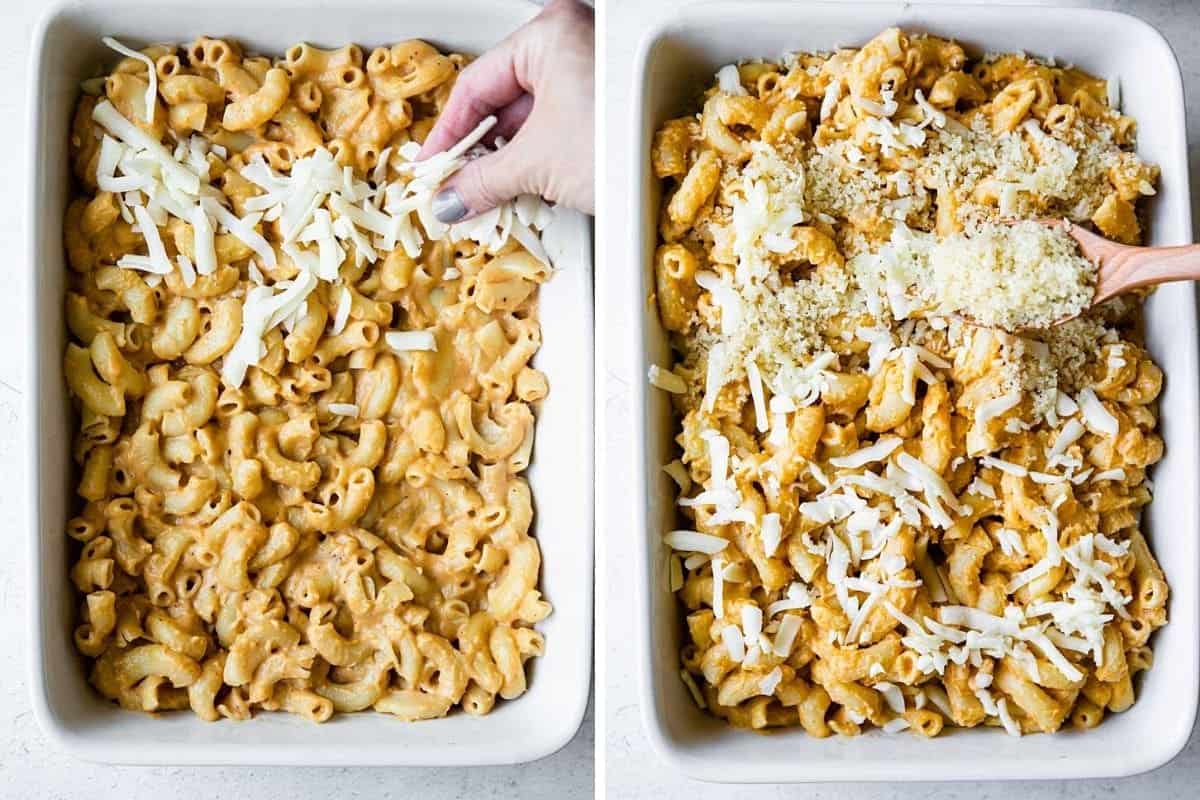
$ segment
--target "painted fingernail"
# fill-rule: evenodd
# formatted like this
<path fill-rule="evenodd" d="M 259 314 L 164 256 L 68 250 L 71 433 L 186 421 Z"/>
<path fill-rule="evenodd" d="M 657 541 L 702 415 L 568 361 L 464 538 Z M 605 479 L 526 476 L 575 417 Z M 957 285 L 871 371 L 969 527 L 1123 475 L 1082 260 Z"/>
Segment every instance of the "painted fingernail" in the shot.
<path fill-rule="evenodd" d="M 435 195 L 432 201 L 432 210 L 436 218 L 441 222 L 447 224 L 452 224 L 460 220 L 466 215 L 468 210 L 458 192 L 452 188 L 442 190 Z"/>

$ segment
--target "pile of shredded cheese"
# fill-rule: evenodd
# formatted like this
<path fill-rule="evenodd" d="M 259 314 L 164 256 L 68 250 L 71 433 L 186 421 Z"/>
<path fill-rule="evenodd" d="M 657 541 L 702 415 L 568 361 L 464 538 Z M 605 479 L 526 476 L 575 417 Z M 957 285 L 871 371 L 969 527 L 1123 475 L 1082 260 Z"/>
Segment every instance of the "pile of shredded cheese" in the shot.
<path fill-rule="evenodd" d="M 420 144 L 414 141 L 383 151 L 369 181 L 357 176 L 350 166 L 339 166 L 330 152 L 322 147 L 295 161 L 288 173 L 277 173 L 260 154 L 239 171 L 262 192 L 246 201 L 244 217 L 233 213 L 223 193 L 209 182 L 210 157 L 225 159 L 229 152 L 197 135 L 180 140 L 170 149 L 124 116 L 105 98 L 94 105 L 93 118 L 103 129 L 96 176 L 99 189 L 115 193 L 122 217 L 145 239 L 147 253 L 122 255 L 116 266 L 144 272 L 151 286 L 176 269 L 186 287 L 218 270 L 214 236 L 229 232 L 255 252 L 248 271 L 253 285 L 244 294 L 240 337 L 222 361 L 221 374 L 226 385 L 241 386 L 248 369 L 267 353 L 263 338 L 278 326 L 290 331 L 307 312 L 307 300 L 320 281 L 341 285 L 339 271 L 352 252 L 356 264 L 373 263 L 398 247 L 415 259 L 427 240 L 474 241 L 494 252 L 512 238 L 549 267 L 551 262 L 538 236 L 553 220 L 553 209 L 535 195 L 526 195 L 454 226 L 439 222 L 430 207 L 439 185 L 474 157 L 488 151 L 480 142 L 497 120 L 488 116 L 464 139 L 443 152 L 417 162 Z M 172 216 L 192 226 L 195 261 L 181 253 L 171 261 L 159 230 Z M 298 268 L 294 277 L 269 283 L 262 273 L 277 269 L 281 254 Z M 344 286 L 339 293 L 333 333 L 338 334 L 347 321 L 351 297 Z M 384 334 L 388 344 L 408 349 L 431 349 L 426 339 Z M 263 224 L 278 222 L 283 241 L 273 244 L 259 231 Z M 141 56 L 116 42 L 107 42 L 121 53 Z M 154 96 L 148 92 L 148 119 L 152 114 Z M 399 176 L 389 179 L 389 167 Z"/>
<path fill-rule="evenodd" d="M 861 254 L 850 263 L 860 283 L 885 297 L 896 320 L 932 315 L 965 317 L 983 325 L 1011 331 L 1046 328 L 1077 315 L 1092 302 L 1096 277 L 1096 266 L 1079 254 L 1077 244 L 1064 230 L 1026 221 L 1010 225 L 990 224 L 978 227 L 971 235 L 957 234 L 944 239 L 896 225 L 891 241 L 872 254 Z"/>

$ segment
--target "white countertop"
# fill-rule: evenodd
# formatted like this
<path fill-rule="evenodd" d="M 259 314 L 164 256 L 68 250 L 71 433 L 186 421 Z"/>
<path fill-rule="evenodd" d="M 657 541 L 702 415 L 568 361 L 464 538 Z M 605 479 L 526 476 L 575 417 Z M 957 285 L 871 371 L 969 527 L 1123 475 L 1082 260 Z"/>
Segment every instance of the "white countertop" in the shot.
<path fill-rule="evenodd" d="M 1124 780 L 969 784 L 925 783 L 887 785 L 859 784 L 826 784 L 757 786 L 719 786 L 691 781 L 670 770 L 654 753 L 644 733 L 628 620 L 637 612 L 633 593 L 611 589 L 631 585 L 638 577 L 620 542 L 628 526 L 622 515 L 628 511 L 627 492 L 619 473 L 626 460 L 614 460 L 612 480 L 601 478 L 597 500 L 597 541 L 609 542 L 601 585 L 611 587 L 605 598 L 598 598 L 600 641 L 597 648 L 607 656 L 601 671 L 603 710 L 599 726 L 606 742 L 608 797 L 624 800 L 703 800 L 736 797 L 773 798 L 794 797 L 854 800 L 885 797 L 900 800 L 987 800 L 995 798 L 1030 800 L 1073 800 L 1097 797 L 1144 798 L 1182 798 L 1200 795 L 1200 726 L 1195 729 L 1187 749 L 1168 765 L 1148 774 Z M 599 247 L 624 241 L 624 187 L 629 186 L 628 166 L 621 163 L 629 131 L 630 87 L 636 45 L 650 18 L 671 6 L 687 5 L 687 0 L 607 0 L 606 93 L 608 112 L 605 133 L 609 149 L 604 156 L 607 208 L 616 212 L 607 222 L 601 218 L 597 239 Z M 1087 5 L 1129 12 L 1143 18 L 1165 34 L 1181 63 L 1187 95 L 1194 218 L 1200 220 L 1200 184 L 1196 162 L 1200 145 L 1200 2 L 1155 0 L 1079 3 L 1060 0 L 1053 5 Z M 603 451 L 620 455 L 631 447 L 627 421 L 631 413 L 628 387 L 645 376 L 632 374 L 629 366 L 604 357 L 601 350 L 597 381 L 599 440 L 597 448 L 598 468 L 603 468 Z M 630 326 L 623 288 L 610 291 L 601 276 L 597 283 L 597 345 L 609 343 L 620 352 Z M 600 252 L 597 263 L 598 277 L 605 272 L 605 254 Z M 626 248 L 614 244 L 610 251 L 625 258 Z M 604 509 L 613 509 L 606 533 Z"/>
<path fill-rule="evenodd" d="M 328 769 L 314 768 L 145 768 L 100 766 L 77 761 L 51 748 L 32 716 L 27 688 L 26 625 L 28 618 L 24 569 L 26 484 L 21 392 L 27 381 L 25 351 L 13 324 L 27 313 L 25 305 L 27 271 L 23 262 L 21 178 L 24 174 L 26 79 L 29 40 L 43 4 L 32 0 L 0 0 L 0 87 L 0 116 L 7 132 L 0 147 L 0 170 L 7 188 L 0 203 L 0 250 L 7 266 L 0 266 L 0 337 L 6 357 L 0 358 L 0 527 L 4 551 L 0 561 L 0 640 L 8 644 L 0 649 L 0 800 L 70 798 L 153 800 L 202 796 L 210 800 L 274 798 L 333 798 L 337 800 L 421 797 L 430 800 L 534 798 L 549 800 L 581 800 L 592 797 L 594 740 L 591 707 L 577 735 L 563 750 L 539 762 L 514 767 L 439 769 L 391 768 Z"/>

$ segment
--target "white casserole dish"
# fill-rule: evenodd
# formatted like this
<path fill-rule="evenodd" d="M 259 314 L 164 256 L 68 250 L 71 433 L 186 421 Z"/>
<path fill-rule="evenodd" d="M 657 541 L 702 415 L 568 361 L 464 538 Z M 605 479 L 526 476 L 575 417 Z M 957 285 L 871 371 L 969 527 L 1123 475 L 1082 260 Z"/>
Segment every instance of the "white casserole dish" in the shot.
<path fill-rule="evenodd" d="M 589 692 L 592 634 L 592 309 L 590 229 L 584 216 L 566 212 L 545 239 L 561 270 L 540 292 L 544 344 L 534 363 L 548 375 L 552 390 L 539 414 L 531 481 L 536 512 L 534 527 L 543 555 L 542 589 L 556 610 L 539 628 L 546 637 L 546 654 L 531 663 L 529 692 L 479 719 L 458 712 L 444 719 L 409 724 L 377 713 L 341 715 L 320 727 L 292 715 L 263 713 L 247 723 L 206 723 L 186 712 L 159 717 L 120 710 L 93 691 L 71 639 L 78 600 L 68 578 L 68 543 L 63 524 L 77 508 L 69 452 L 72 428 L 60 363 L 65 346 L 63 299 L 65 269 L 61 233 L 68 192 L 67 135 L 80 80 L 119 57 L 101 45 L 100 36 L 113 35 L 130 45 L 188 41 L 200 34 L 235 37 L 250 49 L 277 55 L 299 40 L 330 47 L 353 41 L 368 47 L 420 36 L 446 49 L 480 54 L 533 15 L 538 7 L 519 0 L 426 0 L 401 4 L 363 0 L 333 5 L 314 0 L 214 0 L 201 4 L 111 1 L 61 4 L 44 16 L 34 35 L 30 72 L 27 268 L 33 272 L 27 333 L 34 373 L 27 411 L 31 428 L 29 536 L 31 687 L 35 712 L 45 732 L 61 748 L 88 760 L 147 764 L 430 765 L 449 766 L 521 763 L 546 756 L 567 743 L 581 724 Z"/>
<path fill-rule="evenodd" d="M 666 396 L 640 380 L 632 387 L 633 440 L 644 444 L 635 454 L 630 483 L 646 510 L 637 516 L 631 548 L 640 560 L 639 630 L 642 707 L 650 739 L 666 761 L 694 778 L 728 782 L 1093 778 L 1130 775 L 1163 765 L 1186 745 L 1195 717 L 1200 676 L 1198 474 L 1197 327 L 1193 286 L 1178 284 L 1160 289 L 1147 304 L 1148 348 L 1168 376 L 1160 407 L 1167 455 L 1154 471 L 1155 499 L 1145 518 L 1145 529 L 1171 584 L 1170 623 L 1154 637 L 1155 665 L 1138 684 L 1138 702 L 1127 712 L 1108 717 L 1097 730 L 1013 738 L 993 728 L 950 732 L 934 741 L 876 731 L 855 739 L 811 739 L 799 729 L 765 735 L 738 730 L 697 709 L 679 677 L 680 610 L 665 584 L 665 551 L 659 540 L 674 518 L 674 484 L 659 468 L 673 456 L 675 427 Z M 690 110 L 719 67 L 743 59 L 862 44 L 884 28 L 894 25 L 959 39 L 974 53 L 1020 50 L 1073 63 L 1094 74 L 1119 77 L 1124 110 L 1140 121 L 1139 154 L 1162 167 L 1162 189 L 1150 205 L 1150 244 L 1168 245 L 1192 242 L 1183 92 L 1178 64 L 1162 35 L 1138 19 L 1113 12 L 1038 7 L 729 2 L 695 5 L 654 24 L 643 39 L 634 73 L 635 111 L 630 143 L 634 171 L 628 224 L 635 236 L 629 256 L 628 301 L 636 310 L 632 374 L 645 376 L 650 363 L 669 364 L 669 346 L 649 297 L 660 191 L 648 163 L 653 132 L 665 120 Z"/>

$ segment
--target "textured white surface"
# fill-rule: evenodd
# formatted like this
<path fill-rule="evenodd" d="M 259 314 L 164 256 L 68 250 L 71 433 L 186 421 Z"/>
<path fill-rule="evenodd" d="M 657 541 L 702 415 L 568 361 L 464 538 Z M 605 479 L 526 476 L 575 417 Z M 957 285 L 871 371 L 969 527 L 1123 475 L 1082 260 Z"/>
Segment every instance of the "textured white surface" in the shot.
<path fill-rule="evenodd" d="M 509 768 L 448 769 L 186 768 L 117 768 L 77 762 L 54 750 L 44 739 L 30 711 L 26 675 L 26 580 L 20 557 L 24 538 L 22 505 L 28 495 L 21 468 L 25 423 L 20 417 L 21 393 L 29 378 L 23 347 L 15 346 L 17 322 L 25 313 L 25 274 L 10 261 L 7 275 L 0 269 L 0 337 L 7 357 L 0 357 L 0 530 L 4 531 L 3 556 L 0 560 L 0 640 L 11 644 L 0 649 L 0 798 L 75 798 L 86 794 L 99 798 L 166 798 L 202 795 L 212 798 L 377 798 L 421 796 L 427 798 L 584 798 L 592 796 L 592 712 L 574 739 L 561 752 L 535 763 Z M 8 122 L 0 151 L 0 173 L 13 176 L 22 174 L 21 155 L 27 151 L 23 140 L 28 43 L 41 3 L 4 2 L 0 4 L 0 68 L 8 78 L 0 84 L 0 117 Z M 14 179 L 0 204 L 0 250 L 13 259 L 21 250 L 19 187 Z"/>
<path fill-rule="evenodd" d="M 841 800 L 882 797 L 938 800 L 1000 798 L 1085 798 L 1106 796 L 1141 797 L 1195 797 L 1200 783 L 1200 729 L 1194 732 L 1189 747 L 1168 766 L 1143 776 L 1117 781 L 1032 782 L 983 784 L 912 784 L 895 786 L 859 784 L 741 787 L 708 785 L 687 780 L 669 771 L 648 746 L 637 701 L 637 679 L 626 622 L 636 610 L 631 593 L 609 591 L 605 599 L 602 647 L 606 655 L 604 724 L 609 798 L 651 798 L 786 797 L 837 798 Z M 645 376 L 631 374 L 628 366 L 605 356 L 608 344 L 616 351 L 626 346 L 611 335 L 598 337 L 598 398 L 602 398 L 597 464 L 601 474 L 597 502 L 599 539 L 610 541 L 628 525 L 622 515 L 631 511 L 622 477 L 606 469 L 606 453 L 625 453 L 632 446 L 626 421 L 631 416 L 628 387 Z M 628 113 L 613 113 L 612 109 L 630 109 L 629 89 L 635 46 L 649 16 L 686 0 L 607 0 L 606 74 L 605 93 L 608 112 L 605 136 L 611 146 L 628 136 Z M 1181 63 L 1189 100 L 1192 185 L 1197 186 L 1195 160 L 1200 142 L 1200 4 L 1154 1 L 1074 3 L 1135 13 L 1165 33 Z M 602 260 L 597 271 L 597 331 L 628 331 L 624 288 L 608 285 Z M 627 168 L 609 156 L 605 184 L 609 209 L 619 213 L 602 222 L 598 240 L 614 242 L 629 234 L 621 229 L 625 199 L 620 192 L 629 185 Z M 629 586 L 637 577 L 632 563 L 619 548 L 608 546 L 602 587 Z M 606 516 L 604 508 L 620 510 Z"/>

